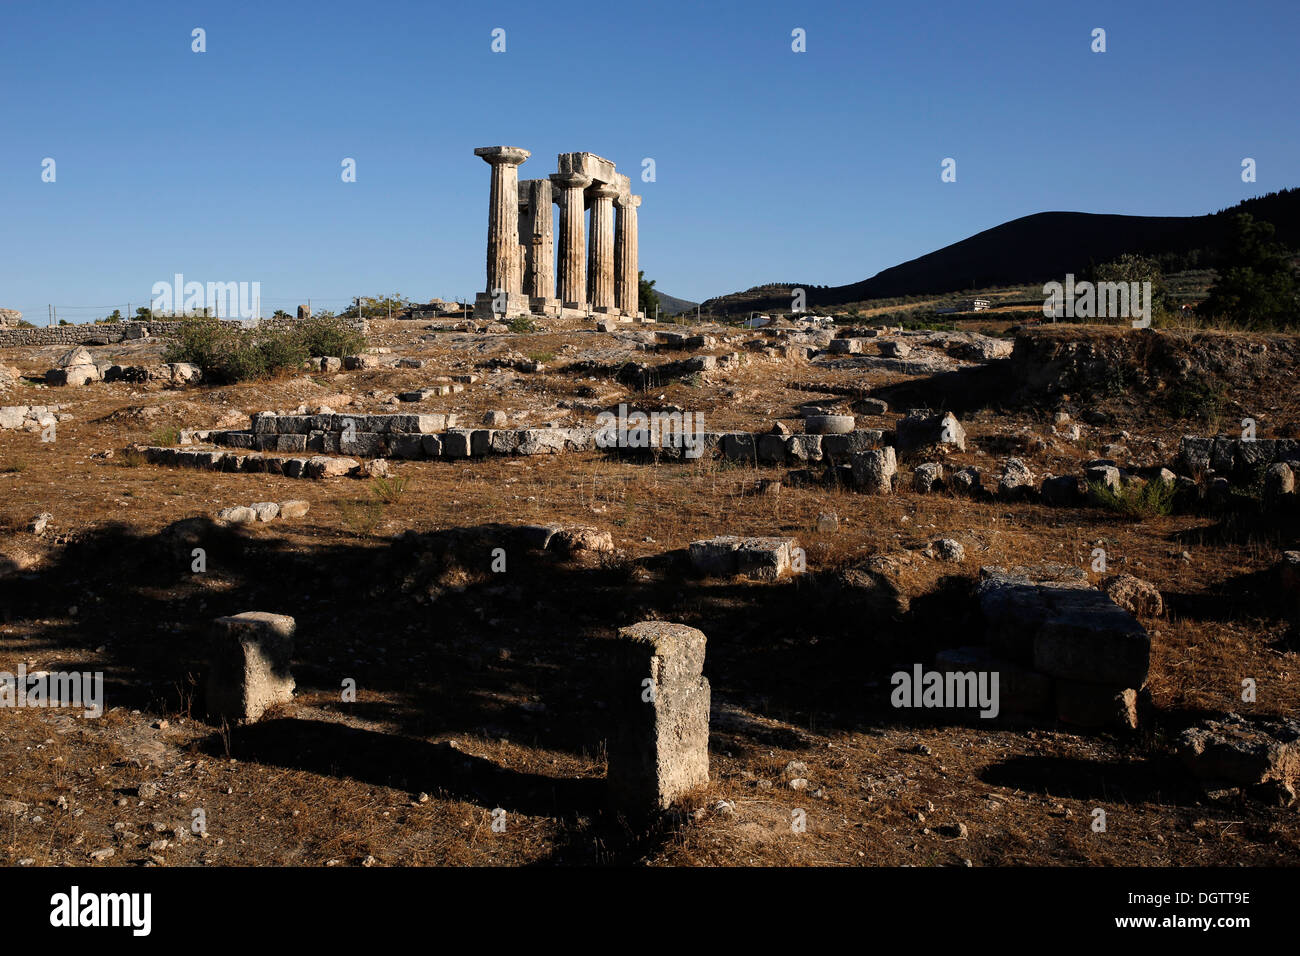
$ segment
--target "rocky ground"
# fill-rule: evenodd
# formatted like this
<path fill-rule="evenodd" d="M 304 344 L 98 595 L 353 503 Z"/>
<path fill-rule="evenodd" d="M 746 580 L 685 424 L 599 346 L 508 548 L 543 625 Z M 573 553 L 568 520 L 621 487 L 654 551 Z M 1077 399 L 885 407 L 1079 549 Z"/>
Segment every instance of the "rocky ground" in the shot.
<path fill-rule="evenodd" d="M 1295 337 L 1062 328 L 1011 335 L 993 326 L 953 333 L 882 330 L 559 324 L 520 333 L 421 321 L 372 323 L 366 357 L 259 384 L 214 385 L 162 368 L 162 341 L 91 347 L 69 367 L 95 372 L 45 379 L 69 348 L 3 348 L 0 407 L 0 671 L 103 671 L 107 710 L 97 719 L 66 710 L 0 708 L 0 862 L 10 865 L 346 865 L 636 862 L 663 865 L 1295 864 L 1300 858 L 1291 721 L 1300 717 L 1296 630 L 1296 497 L 1282 476 L 1297 430 Z M 1149 640 L 1149 674 L 1130 702 L 1134 728 L 1063 723 L 1054 712 L 979 715 L 891 707 L 891 674 L 990 639 L 985 568 L 1072 567 L 1086 588 L 1112 588 Z M 712 686 L 709 786 L 654 823 L 633 822 L 607 809 L 605 648 L 619 627 L 650 619 L 684 622 L 708 635 L 705 672 Z M 475 453 L 382 459 L 325 446 L 301 454 L 353 459 L 354 474 L 312 479 L 247 466 L 256 453 L 213 441 L 229 432 L 255 434 L 250 415 L 454 415 L 461 429 L 583 431 L 621 403 L 647 411 L 697 413 L 707 433 L 755 436 L 749 453 L 614 455 L 569 439 L 554 453 Z M 247 610 L 293 616 L 295 697 L 242 726 L 205 715 L 206 642 L 214 618 Z M 689 545 L 721 534 L 792 539 L 807 557 L 804 572 L 752 577 L 701 573 Z M 838 460 L 789 452 L 813 415 L 845 416 L 867 447 Z M 519 546 L 522 525 L 588 529 L 560 549 Z M 149 449 L 213 453 L 216 469 L 181 466 Z M 298 502 L 270 520 L 225 509 Z M 1166 481 L 1166 508 L 1125 492 Z M 1223 434 L 1201 457 L 1182 437 Z M 1264 446 L 1239 444 L 1247 418 Z M 442 421 L 438 449 L 458 439 Z M 905 425 L 909 408 L 937 413 Z M 977 471 L 983 492 L 955 476 Z M 1118 492 L 1104 501 L 1087 479 Z M 1116 591 L 1117 573 L 1141 583 Z"/>

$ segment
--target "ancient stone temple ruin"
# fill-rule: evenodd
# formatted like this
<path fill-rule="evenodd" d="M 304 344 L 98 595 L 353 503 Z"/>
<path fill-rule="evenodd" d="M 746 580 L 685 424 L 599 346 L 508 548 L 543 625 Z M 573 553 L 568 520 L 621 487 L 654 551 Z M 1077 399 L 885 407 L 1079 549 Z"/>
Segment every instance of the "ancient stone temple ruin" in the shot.
<path fill-rule="evenodd" d="M 486 290 L 475 298 L 475 316 L 504 318 L 525 314 L 572 317 L 601 316 L 630 319 L 639 316 L 637 210 L 642 198 L 631 193 L 629 178 L 616 172 L 614 163 L 586 151 L 558 155 L 557 172 L 544 179 L 518 180 L 518 167 L 530 157 L 529 151 L 515 147 L 493 146 L 474 149 L 491 167 Z M 559 206 L 559 247 L 555 250 L 552 204 Z M 590 210 L 590 230 L 585 213 Z"/>

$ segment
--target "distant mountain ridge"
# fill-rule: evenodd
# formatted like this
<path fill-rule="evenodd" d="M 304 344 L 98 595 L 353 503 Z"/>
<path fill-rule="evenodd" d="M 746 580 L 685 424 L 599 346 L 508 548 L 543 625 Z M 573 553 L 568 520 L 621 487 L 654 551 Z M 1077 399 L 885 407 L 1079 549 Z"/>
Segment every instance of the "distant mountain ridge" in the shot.
<path fill-rule="evenodd" d="M 660 315 L 669 316 L 688 311 L 694 311 L 699 303 L 675 297 L 656 290 L 660 303 Z"/>
<path fill-rule="evenodd" d="M 954 293 L 974 289 L 1062 280 L 1066 273 L 1080 274 L 1092 264 L 1101 264 L 1131 252 L 1155 257 L 1196 258 L 1199 250 L 1216 250 L 1227 236 L 1232 214 L 1244 211 L 1275 226 L 1278 240 L 1293 248 L 1300 246 L 1300 189 L 1291 189 L 1243 201 L 1230 209 L 1195 217 L 1153 217 L 1071 212 L 1043 212 L 1012 220 L 930 253 L 882 271 L 860 282 L 832 287 L 798 283 L 772 284 L 706 300 L 701 311 L 717 314 L 770 310 L 789 311 L 792 287 L 805 288 L 809 310 L 865 300 L 925 294 Z"/>

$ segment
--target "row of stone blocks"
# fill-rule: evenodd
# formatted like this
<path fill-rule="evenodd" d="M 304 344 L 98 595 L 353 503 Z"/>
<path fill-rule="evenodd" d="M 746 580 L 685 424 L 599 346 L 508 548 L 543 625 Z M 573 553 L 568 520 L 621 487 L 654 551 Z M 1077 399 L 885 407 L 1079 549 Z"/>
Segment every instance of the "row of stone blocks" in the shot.
<path fill-rule="evenodd" d="M 689 793 L 707 785 L 710 685 L 702 673 L 706 647 L 705 635 L 693 627 L 650 620 L 620 629 L 612 644 L 608 680 L 611 721 L 607 741 L 609 799 L 619 809 L 630 814 L 650 814 L 667 809 Z M 248 612 L 215 619 L 206 684 L 208 713 L 238 723 L 257 722 L 270 708 L 291 702 L 296 685 L 291 671 L 296 623 L 291 616 L 262 612 Z"/>
<path fill-rule="evenodd" d="M 367 457 L 389 457 L 409 459 L 478 457 L 490 455 L 532 455 L 601 449 L 656 452 L 667 458 L 691 457 L 688 446 L 669 437 L 666 445 L 652 432 L 629 431 L 625 440 L 616 441 L 612 433 L 602 445 L 601 429 L 585 427 L 504 429 L 455 428 L 456 415 L 429 414 L 273 416 L 265 413 L 254 416 L 252 430 L 195 432 L 192 437 L 220 445 L 252 451 L 337 453 Z M 806 434 L 794 435 L 708 432 L 698 435 L 699 457 L 721 456 L 736 461 L 770 464 L 817 462 L 829 457 L 847 463 L 858 453 L 879 448 L 885 432 L 866 429 L 842 434 Z"/>
<path fill-rule="evenodd" d="M 945 650 L 936 656 L 936 668 L 942 672 L 990 671 L 999 674 L 1000 709 L 1003 713 L 1053 715 L 1064 723 L 1091 728 L 1134 729 L 1137 725 L 1137 698 L 1148 677 L 1151 638 L 1139 622 L 1105 593 L 1092 587 L 1081 568 L 1047 564 L 1024 568 L 981 567 L 978 598 L 987 628 L 986 645 Z"/>
<path fill-rule="evenodd" d="M 1186 471 L 1193 475 L 1210 471 L 1220 475 L 1240 474 L 1261 466 L 1300 460 L 1300 439 L 1246 439 L 1222 436 L 1212 437 L 1189 436 L 1182 437 L 1180 444 L 1180 460 Z"/>

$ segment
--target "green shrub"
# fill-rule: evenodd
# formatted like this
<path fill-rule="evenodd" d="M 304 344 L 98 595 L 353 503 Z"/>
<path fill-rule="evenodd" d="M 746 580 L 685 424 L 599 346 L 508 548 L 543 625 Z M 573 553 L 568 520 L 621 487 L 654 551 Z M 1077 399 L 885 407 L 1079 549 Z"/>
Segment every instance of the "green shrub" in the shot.
<path fill-rule="evenodd" d="M 308 356 L 340 356 L 358 354 L 364 349 L 366 342 L 364 335 L 339 318 L 329 314 L 322 314 L 295 324 L 294 329 L 302 345 L 306 349 Z"/>
<path fill-rule="evenodd" d="M 365 337 L 331 315 L 282 328 L 242 329 L 213 317 L 195 316 L 183 320 L 175 341 L 164 356 L 166 362 L 187 362 L 200 366 L 206 379 L 219 382 L 236 382 L 257 380 L 300 369 L 309 356 L 354 354 L 364 349 Z"/>
<path fill-rule="evenodd" d="M 1220 384 L 1186 379 L 1179 382 L 1165 392 L 1165 406 L 1170 415 L 1176 418 L 1212 422 L 1220 416 L 1223 399 L 1223 390 Z"/>
<path fill-rule="evenodd" d="M 521 315 L 509 320 L 506 324 L 509 329 L 512 333 L 521 334 L 530 333 L 536 331 L 536 323 L 531 317 Z"/>
<path fill-rule="evenodd" d="M 1090 500 L 1098 506 L 1131 519 L 1139 520 L 1157 516 L 1166 516 L 1172 513 L 1177 489 L 1175 484 L 1152 480 L 1148 482 L 1129 482 L 1116 491 L 1103 482 L 1090 481 L 1088 492 Z"/>
<path fill-rule="evenodd" d="M 149 443 L 154 446 L 171 446 L 178 445 L 180 441 L 180 436 L 179 429 L 169 426 L 155 430 L 150 436 Z"/>

